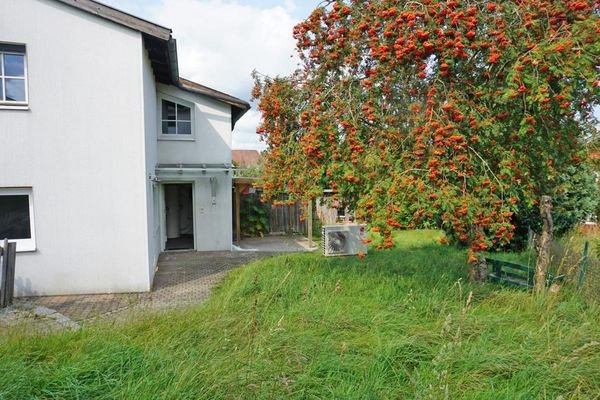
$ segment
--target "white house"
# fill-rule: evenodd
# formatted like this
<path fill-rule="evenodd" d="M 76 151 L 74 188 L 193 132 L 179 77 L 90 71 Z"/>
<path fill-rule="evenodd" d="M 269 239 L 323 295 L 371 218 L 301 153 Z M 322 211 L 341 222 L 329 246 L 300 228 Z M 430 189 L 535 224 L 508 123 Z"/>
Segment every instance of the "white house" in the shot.
<path fill-rule="evenodd" d="M 232 239 L 232 213 L 231 132 L 236 122 L 250 106 L 244 101 L 179 77 L 176 42 L 169 29 L 90 0 L 1 0 L 0 5 L 0 237 L 7 237 L 17 243 L 16 295 L 39 295 L 149 291 L 151 287 L 159 253 L 167 249 L 230 250 Z"/>

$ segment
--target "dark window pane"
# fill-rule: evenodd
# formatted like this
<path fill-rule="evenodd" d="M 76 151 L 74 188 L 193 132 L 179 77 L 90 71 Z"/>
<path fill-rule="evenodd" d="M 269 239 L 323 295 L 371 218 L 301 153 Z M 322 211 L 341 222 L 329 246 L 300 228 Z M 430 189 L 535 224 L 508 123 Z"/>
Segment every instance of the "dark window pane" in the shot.
<path fill-rule="evenodd" d="M 163 121 L 162 124 L 162 133 L 165 134 L 175 134 L 177 133 L 176 128 L 176 122 L 174 121 Z"/>
<path fill-rule="evenodd" d="M 4 80 L 0 79 L 0 101 L 4 101 L 3 88 L 3 81 Z"/>
<path fill-rule="evenodd" d="M 26 46 L 24 45 L 5 43 L 0 43 L 0 52 L 7 53 L 18 53 L 25 54 L 26 52 Z"/>
<path fill-rule="evenodd" d="M 176 107 L 175 103 L 169 101 L 163 100 L 162 101 L 162 119 L 165 120 L 175 120 L 176 118 Z"/>
<path fill-rule="evenodd" d="M 191 109 L 188 107 L 181 105 L 177 104 L 177 119 L 180 121 L 190 121 L 191 119 Z"/>
<path fill-rule="evenodd" d="M 27 195 L 0 195 L 0 238 L 17 239 L 31 239 L 29 206 L 29 199 Z"/>
<path fill-rule="evenodd" d="M 6 89 L 6 101 L 19 101 L 21 102 L 26 100 L 25 95 L 25 79 L 5 79 Z"/>
<path fill-rule="evenodd" d="M 4 72 L 6 76 L 19 77 L 25 77 L 25 59 L 24 55 L 4 54 Z"/>
<path fill-rule="evenodd" d="M 179 122 L 177 123 L 178 129 L 178 134 L 192 135 L 191 134 L 191 123 L 189 122 Z"/>

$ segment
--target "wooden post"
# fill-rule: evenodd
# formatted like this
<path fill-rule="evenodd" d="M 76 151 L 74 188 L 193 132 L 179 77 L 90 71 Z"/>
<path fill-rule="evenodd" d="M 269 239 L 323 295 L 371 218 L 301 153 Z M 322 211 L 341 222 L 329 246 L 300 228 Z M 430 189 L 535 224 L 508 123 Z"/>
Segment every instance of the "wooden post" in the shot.
<path fill-rule="evenodd" d="M 546 285 L 546 279 L 550 262 L 550 248 L 552 240 L 553 223 L 552 216 L 552 198 L 549 196 L 542 196 L 540 204 L 540 215 L 543 223 L 542 230 L 538 245 L 538 254 L 536 262 L 536 269 L 534 283 L 535 291 L 539 293 L 539 292 L 543 291 Z"/>
<path fill-rule="evenodd" d="M 7 272 L 8 262 L 8 240 L 4 239 L 1 250 L 0 255 L 0 279 L 0 308 L 4 308 L 7 307 L 6 300 Z"/>
<path fill-rule="evenodd" d="M 4 308 L 8 306 L 7 288 L 8 286 L 8 262 L 9 258 L 8 243 L 8 238 L 3 240 L 2 248 L 0 248 L 0 277 L 1 275 L 0 284 L 0 308 Z"/>
<path fill-rule="evenodd" d="M 307 232 L 309 243 L 309 248 L 310 250 L 313 246 L 313 224 L 312 199 L 309 199 L 308 203 L 307 218 Z"/>
<path fill-rule="evenodd" d="M 487 262 L 484 255 L 480 254 L 475 254 L 476 260 L 468 262 L 468 277 L 471 282 L 486 282 L 488 275 L 488 269 Z M 481 233 L 482 228 L 479 226 L 472 227 L 477 231 L 475 232 Z"/>
<path fill-rule="evenodd" d="M 6 294 L 6 302 L 8 306 L 13 305 L 14 289 L 15 272 L 16 250 L 17 243 L 8 243 L 7 262 L 7 269 L 6 288 L 5 286 Z"/>
<path fill-rule="evenodd" d="M 241 219 L 240 215 L 241 205 L 241 189 L 239 184 L 238 184 L 236 185 L 235 186 L 235 191 L 236 199 L 235 203 L 236 221 L 236 241 L 238 246 L 240 246 L 241 240 L 241 228 L 240 223 Z"/>
<path fill-rule="evenodd" d="M 293 206 L 288 204 L 287 208 L 288 212 L 288 217 L 287 234 L 290 235 L 293 233 L 293 221 L 295 220 L 294 215 L 294 211 Z"/>
<path fill-rule="evenodd" d="M 487 278 L 488 274 L 488 268 L 486 258 L 482 255 L 477 255 L 477 261 L 470 261 L 468 264 L 468 277 L 471 282 L 485 282 Z"/>

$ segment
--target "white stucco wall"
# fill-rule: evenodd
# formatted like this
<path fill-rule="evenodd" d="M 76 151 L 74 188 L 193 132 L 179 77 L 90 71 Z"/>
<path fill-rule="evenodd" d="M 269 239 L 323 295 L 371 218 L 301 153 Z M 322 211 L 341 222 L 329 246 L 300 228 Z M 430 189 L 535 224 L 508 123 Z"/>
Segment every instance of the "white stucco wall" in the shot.
<path fill-rule="evenodd" d="M 212 204 L 212 198 L 211 187 L 209 178 L 201 178 L 196 180 L 195 189 L 196 215 L 195 213 L 196 227 L 196 233 L 195 237 L 196 247 L 197 251 L 207 251 L 220 250 L 224 251 L 231 250 L 232 238 L 232 179 L 230 174 L 217 173 L 213 175 L 217 178 L 216 191 L 216 204 Z"/>
<path fill-rule="evenodd" d="M 156 86 L 155 79 L 150 60 L 146 50 L 143 50 L 142 65 L 142 78 L 143 94 L 145 164 L 146 214 L 146 227 L 148 238 L 148 258 L 149 284 L 151 287 L 161 248 L 160 239 L 160 206 L 159 199 L 160 193 L 158 183 L 152 179 L 155 175 L 155 169 L 158 159 L 158 150 L 157 137 L 158 127 Z"/>
<path fill-rule="evenodd" d="M 172 86 L 157 84 L 157 111 L 158 159 L 160 164 L 231 164 L 231 147 L 232 143 L 231 122 L 231 106 L 206 97 L 187 92 Z M 200 177 L 166 179 L 163 183 L 194 182 L 194 230 L 195 248 L 199 251 L 231 250 L 232 238 L 232 182 L 231 173 L 227 174 L 223 171 L 208 171 Z M 161 95 L 173 100 L 181 100 L 193 106 L 194 140 L 170 140 L 161 136 L 159 131 L 161 115 L 160 106 Z M 216 177 L 216 204 L 212 204 L 212 190 L 209 177 Z"/>
<path fill-rule="evenodd" d="M 0 41 L 26 44 L 27 50 L 30 110 L 26 111 L 0 110 L 0 187 L 14 186 L 33 187 L 33 195 L 37 251 L 17 254 L 16 277 L 16 295 L 120 292 L 149 290 L 151 253 L 148 248 L 148 195 L 151 191 L 146 173 L 153 160 L 144 157 L 144 129 L 153 130 L 152 121 L 143 119 L 144 108 L 152 107 L 152 100 L 143 94 L 142 86 L 150 91 L 146 65 L 141 65 L 143 47 L 141 34 L 51 0 L 0 1 Z"/>
<path fill-rule="evenodd" d="M 161 196 L 165 194 L 164 185 L 177 184 L 193 184 L 194 242 L 194 248 L 198 251 L 231 251 L 232 237 L 232 176 L 223 172 L 209 171 L 200 177 L 186 174 L 188 176 L 179 176 L 175 173 L 170 176 L 161 176 L 162 189 Z M 167 239 L 167 234 L 164 201 L 161 206 L 163 215 L 161 237 L 164 243 Z M 213 205 L 212 192 L 210 177 L 216 178 L 216 201 Z"/>
<path fill-rule="evenodd" d="M 232 142 L 231 129 L 231 109 L 229 105 L 214 100 L 209 98 L 184 91 L 173 86 L 158 84 L 157 88 L 159 100 L 162 94 L 176 99 L 181 99 L 194 105 L 193 116 L 193 141 L 177 140 L 170 140 L 159 135 L 158 152 L 159 163 L 163 164 L 176 163 L 230 163 Z M 158 112 L 157 123 L 160 118 L 160 112 Z"/>

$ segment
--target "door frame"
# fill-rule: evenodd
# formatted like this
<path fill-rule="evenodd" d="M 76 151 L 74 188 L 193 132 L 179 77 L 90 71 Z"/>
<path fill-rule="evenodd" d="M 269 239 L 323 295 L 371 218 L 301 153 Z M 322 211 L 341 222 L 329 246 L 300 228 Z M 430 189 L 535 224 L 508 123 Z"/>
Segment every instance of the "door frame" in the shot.
<path fill-rule="evenodd" d="M 160 242 L 161 252 L 174 251 L 179 251 L 177 250 L 166 250 L 167 233 L 166 230 L 166 202 L 165 197 L 166 193 L 165 189 L 165 185 L 174 185 L 191 184 L 192 190 L 192 205 L 193 239 L 193 248 L 187 250 L 197 251 L 197 213 L 196 190 L 196 180 L 192 180 L 188 179 L 180 180 L 169 179 L 169 180 L 160 180 L 159 196 L 160 202 Z"/>

